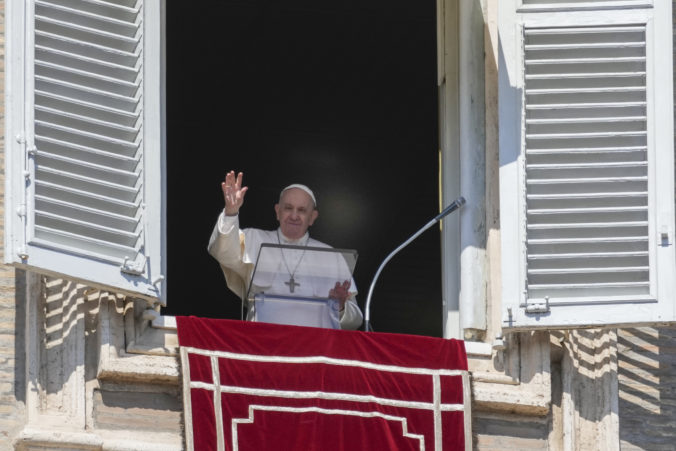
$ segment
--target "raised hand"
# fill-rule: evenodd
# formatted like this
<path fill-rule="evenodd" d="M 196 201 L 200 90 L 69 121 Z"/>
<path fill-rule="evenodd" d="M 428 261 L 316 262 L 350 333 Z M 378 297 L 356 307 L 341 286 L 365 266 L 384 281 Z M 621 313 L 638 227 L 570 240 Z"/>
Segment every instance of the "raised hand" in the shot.
<path fill-rule="evenodd" d="M 236 176 L 234 171 L 231 171 L 226 174 L 225 180 L 221 183 L 225 204 L 225 214 L 229 216 L 233 216 L 238 214 L 239 210 L 243 204 L 245 194 L 249 187 L 242 187 L 243 172 L 239 172 Z"/>

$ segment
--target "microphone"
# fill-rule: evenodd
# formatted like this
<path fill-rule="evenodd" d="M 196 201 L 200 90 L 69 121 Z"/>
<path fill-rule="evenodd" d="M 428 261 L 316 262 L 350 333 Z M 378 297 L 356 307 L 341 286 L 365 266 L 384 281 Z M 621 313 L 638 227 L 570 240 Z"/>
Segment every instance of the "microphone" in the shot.
<path fill-rule="evenodd" d="M 458 209 L 466 203 L 465 199 L 461 196 L 454 201 L 420 229 L 405 241 L 385 258 L 379 267 L 370 286 L 365 307 L 365 331 L 369 333 L 370 325 L 370 307 L 372 295 L 375 287 L 376 282 L 381 272 L 385 266 L 391 259 L 395 255 L 413 241 L 425 231 L 434 225 L 446 216 Z"/>

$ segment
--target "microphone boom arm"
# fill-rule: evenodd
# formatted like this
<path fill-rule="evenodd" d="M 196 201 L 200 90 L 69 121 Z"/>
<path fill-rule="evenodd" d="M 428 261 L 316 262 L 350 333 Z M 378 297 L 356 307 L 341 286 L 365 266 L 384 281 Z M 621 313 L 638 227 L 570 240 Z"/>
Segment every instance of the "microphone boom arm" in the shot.
<path fill-rule="evenodd" d="M 466 202 L 464 197 L 459 197 L 434 218 L 422 227 L 387 256 L 383 261 L 377 270 L 369 289 L 365 307 L 365 331 L 369 333 L 370 321 L 370 304 L 375 285 L 380 274 L 385 266 L 395 255 L 428 229 L 434 225 L 447 215 L 461 207 Z"/>

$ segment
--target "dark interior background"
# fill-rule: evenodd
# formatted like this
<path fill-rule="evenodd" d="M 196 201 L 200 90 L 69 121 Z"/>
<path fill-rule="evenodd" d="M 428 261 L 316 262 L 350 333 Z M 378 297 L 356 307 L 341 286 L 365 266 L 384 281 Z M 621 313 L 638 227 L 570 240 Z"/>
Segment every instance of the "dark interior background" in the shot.
<path fill-rule="evenodd" d="M 310 234 L 336 247 L 357 249 L 360 253 L 355 273 L 362 309 L 374 273 L 385 256 L 438 212 L 438 118 L 436 74 L 435 0 L 395 1 L 203 0 L 198 3 L 167 1 L 168 240 L 168 314 L 229 318 L 240 318 L 240 300 L 228 290 L 218 264 L 206 252 L 207 241 L 223 204 L 220 183 L 228 169 L 242 170 L 249 190 L 240 217 L 241 227 L 277 228 L 273 208 L 281 188 L 290 183 L 306 183 L 316 192 L 320 215 Z M 442 332 L 440 237 L 437 228 L 427 232 L 390 262 L 379 279 L 372 302 L 371 317 L 374 330 L 440 336 Z"/>

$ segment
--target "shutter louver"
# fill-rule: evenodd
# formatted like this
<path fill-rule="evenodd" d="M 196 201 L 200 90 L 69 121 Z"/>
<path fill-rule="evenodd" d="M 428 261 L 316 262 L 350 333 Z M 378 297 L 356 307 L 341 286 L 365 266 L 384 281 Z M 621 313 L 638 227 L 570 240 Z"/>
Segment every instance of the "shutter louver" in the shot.
<path fill-rule="evenodd" d="M 143 201 L 142 114 L 142 10 L 135 0 L 112 2 L 76 0 L 35 1 L 34 112 L 35 153 L 33 242 L 122 264 L 126 258 L 132 261 L 143 260 L 142 205 Z"/>
<path fill-rule="evenodd" d="M 648 174 L 646 106 L 646 30 L 644 26 L 609 26 L 605 27 L 524 28 L 525 175 L 526 201 L 527 297 L 533 301 L 549 298 L 549 302 L 571 302 L 580 297 L 602 301 L 612 297 L 649 295 L 650 289 L 648 222 Z"/>

